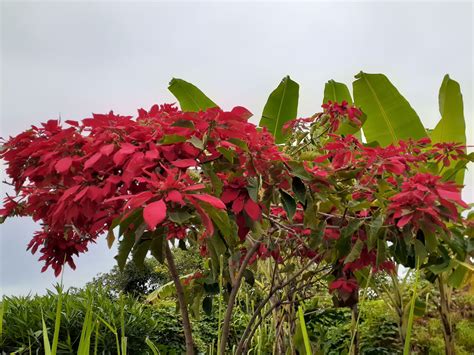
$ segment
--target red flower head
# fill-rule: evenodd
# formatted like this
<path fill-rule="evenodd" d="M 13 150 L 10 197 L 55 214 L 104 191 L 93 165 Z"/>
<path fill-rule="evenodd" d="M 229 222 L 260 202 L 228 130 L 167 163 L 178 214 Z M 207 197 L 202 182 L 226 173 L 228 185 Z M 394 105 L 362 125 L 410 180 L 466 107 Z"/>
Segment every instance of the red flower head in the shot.
<path fill-rule="evenodd" d="M 402 228 L 409 223 L 417 229 L 422 226 L 430 227 L 435 224 L 445 229 L 444 221 L 453 220 L 458 220 L 458 213 L 456 205 L 467 208 L 468 206 L 461 198 L 460 192 L 457 186 L 452 182 L 442 182 L 440 177 L 425 173 L 418 173 L 403 183 L 401 187 L 401 191 L 390 199 L 389 211 L 392 213 L 391 217 L 396 223 L 398 227 Z"/>
<path fill-rule="evenodd" d="M 323 120 L 323 124 L 327 122 L 330 128 L 330 133 L 336 132 L 339 127 L 341 122 L 345 120 L 349 121 L 353 126 L 360 127 L 362 124 L 360 117 L 362 116 L 362 112 L 358 108 L 354 106 L 349 106 L 345 100 L 340 104 L 335 102 L 329 101 L 327 103 L 322 105 L 324 115 L 319 118 Z"/>

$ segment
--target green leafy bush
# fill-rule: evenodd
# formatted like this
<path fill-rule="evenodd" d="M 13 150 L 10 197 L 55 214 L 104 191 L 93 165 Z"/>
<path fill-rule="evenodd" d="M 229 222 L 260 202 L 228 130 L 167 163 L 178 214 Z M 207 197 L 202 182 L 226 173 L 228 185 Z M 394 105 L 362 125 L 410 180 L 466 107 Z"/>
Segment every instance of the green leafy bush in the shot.
<path fill-rule="evenodd" d="M 183 349 L 184 339 L 179 316 L 176 312 L 174 302 L 163 302 L 159 308 L 137 302 L 133 297 L 123 296 L 120 300 L 113 298 L 103 289 L 93 289 L 89 288 L 84 290 L 72 290 L 66 294 L 63 300 L 62 315 L 58 349 L 58 353 L 76 353 L 89 300 L 93 300 L 93 314 L 121 331 L 120 319 L 123 306 L 124 314 L 125 335 L 127 339 L 128 348 L 133 349 L 134 353 L 145 353 L 149 350 L 145 342 L 145 338 L 149 337 L 155 344 L 166 344 L 167 350 L 179 352 Z M 0 346 L 1 350 L 7 352 L 27 353 L 41 351 L 43 347 L 41 316 L 42 310 L 50 335 L 53 331 L 57 300 L 57 295 L 49 290 L 47 295 L 43 296 L 13 297 L 4 297 L 2 302 L 4 306 L 4 328 Z M 116 343 L 115 336 L 102 321 L 97 320 L 98 328 L 97 333 L 92 335 L 91 345 L 97 348 L 99 353 L 116 353 Z"/>

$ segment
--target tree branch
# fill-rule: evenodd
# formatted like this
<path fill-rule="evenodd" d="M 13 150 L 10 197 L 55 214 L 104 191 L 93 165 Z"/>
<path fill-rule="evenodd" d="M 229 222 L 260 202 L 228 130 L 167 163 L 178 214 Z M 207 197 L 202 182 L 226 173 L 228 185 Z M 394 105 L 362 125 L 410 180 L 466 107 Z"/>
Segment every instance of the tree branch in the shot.
<path fill-rule="evenodd" d="M 191 324 L 188 311 L 187 306 L 185 299 L 184 290 L 179 277 L 174 260 L 174 258 L 170 248 L 169 243 L 165 240 L 165 252 L 168 268 L 171 276 L 175 285 L 179 306 L 181 312 L 183 324 L 183 328 L 185 337 L 186 349 L 186 355 L 194 355 L 194 345 L 193 341 Z"/>
<path fill-rule="evenodd" d="M 239 269 L 239 271 L 233 283 L 231 293 L 230 293 L 226 311 L 223 323 L 221 341 L 219 345 L 220 349 L 219 354 L 225 354 L 225 349 L 226 347 L 230 329 L 230 321 L 231 323 L 233 309 L 235 305 L 235 300 L 242 281 L 243 275 L 248 264 L 251 258 L 255 253 L 258 249 L 261 243 L 258 240 L 251 248 L 247 253 Z"/>

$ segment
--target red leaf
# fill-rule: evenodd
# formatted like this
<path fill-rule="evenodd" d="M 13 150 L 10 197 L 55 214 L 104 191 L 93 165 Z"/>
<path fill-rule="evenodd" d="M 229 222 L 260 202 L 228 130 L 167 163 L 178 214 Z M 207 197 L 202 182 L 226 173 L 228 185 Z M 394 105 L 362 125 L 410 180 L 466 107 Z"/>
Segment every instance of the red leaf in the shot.
<path fill-rule="evenodd" d="M 329 288 L 331 290 L 337 289 L 342 287 L 344 283 L 344 280 L 340 279 L 338 280 L 336 280 L 330 283 Z"/>
<path fill-rule="evenodd" d="M 87 169 L 93 166 L 102 156 L 103 155 L 99 152 L 96 153 L 86 161 L 84 165 L 84 169 Z"/>
<path fill-rule="evenodd" d="M 101 153 L 106 156 L 109 156 L 114 150 L 114 144 L 111 144 L 101 147 L 100 152 Z"/>
<path fill-rule="evenodd" d="M 184 191 L 193 191 L 205 189 L 206 186 L 203 184 L 194 184 L 196 185 L 192 185 L 187 187 L 182 190 Z"/>
<path fill-rule="evenodd" d="M 127 203 L 124 208 L 124 210 L 126 210 L 130 207 L 132 209 L 139 207 L 152 198 L 155 195 L 151 192 L 149 191 L 145 191 L 143 192 L 138 194 L 134 196 L 131 196 L 130 200 Z"/>
<path fill-rule="evenodd" d="M 66 157 L 61 159 L 55 164 L 55 168 L 58 173 L 64 173 L 68 171 L 72 164 L 72 158 L 70 157 Z"/>
<path fill-rule="evenodd" d="M 179 160 L 176 160 L 170 163 L 177 167 L 182 168 L 195 167 L 197 164 L 195 160 L 193 159 L 183 159 Z"/>
<path fill-rule="evenodd" d="M 124 143 L 118 151 L 114 154 L 113 158 L 114 164 L 119 165 L 123 163 L 127 157 L 133 153 L 134 153 L 137 148 L 137 147 L 133 145 L 128 143 Z"/>
<path fill-rule="evenodd" d="M 248 110 L 246 108 L 239 106 L 237 106 L 233 108 L 231 112 L 234 114 L 247 120 L 248 119 L 252 116 L 252 113 Z"/>
<path fill-rule="evenodd" d="M 406 214 L 408 215 L 404 215 L 397 223 L 397 226 L 400 228 L 402 228 L 412 220 L 413 216 L 412 214 Z"/>
<path fill-rule="evenodd" d="M 232 205 L 232 211 L 237 214 L 241 212 L 242 211 L 244 207 L 244 203 L 245 197 L 242 195 L 241 195 L 236 199 L 235 199 Z"/>
<path fill-rule="evenodd" d="M 238 190 L 234 189 L 225 189 L 221 196 L 221 200 L 225 203 L 228 203 L 235 200 L 238 196 L 240 192 Z"/>
<path fill-rule="evenodd" d="M 82 191 L 78 193 L 74 199 L 75 202 L 79 201 L 81 199 L 85 196 L 88 191 L 89 187 L 85 187 Z"/>
<path fill-rule="evenodd" d="M 250 198 L 245 202 L 244 209 L 245 211 L 250 218 L 255 221 L 259 219 L 260 218 L 261 210 L 258 204 L 251 199 Z"/>
<path fill-rule="evenodd" d="M 456 202 L 460 205 L 465 208 L 466 208 L 470 207 L 461 199 L 461 195 L 459 191 L 450 191 L 439 188 L 437 188 L 437 191 L 441 198 L 448 200 L 450 200 Z"/>
<path fill-rule="evenodd" d="M 220 209 L 226 209 L 226 207 L 224 203 L 219 199 L 213 196 L 206 194 L 195 194 L 191 195 L 186 195 L 190 198 L 194 198 L 204 202 L 208 203 L 214 207 Z"/>
<path fill-rule="evenodd" d="M 150 230 L 155 230 L 156 226 L 162 222 L 166 217 L 166 213 L 167 209 L 166 205 L 163 200 L 160 200 L 149 204 L 144 208 L 143 213 L 143 217 L 145 222 L 148 226 Z"/>
<path fill-rule="evenodd" d="M 183 198 L 182 194 L 178 191 L 177 190 L 173 190 L 169 192 L 167 196 L 167 201 L 169 201 L 181 204 L 181 205 L 184 204 Z"/>

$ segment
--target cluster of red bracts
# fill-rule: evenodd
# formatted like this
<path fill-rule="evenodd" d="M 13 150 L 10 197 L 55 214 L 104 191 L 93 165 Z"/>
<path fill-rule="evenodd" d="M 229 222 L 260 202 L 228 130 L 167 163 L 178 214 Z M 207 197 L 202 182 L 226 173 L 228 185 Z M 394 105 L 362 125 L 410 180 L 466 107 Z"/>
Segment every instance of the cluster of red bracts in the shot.
<path fill-rule="evenodd" d="M 143 208 L 143 218 L 147 229 L 153 230 L 160 225 L 167 225 L 169 237 L 184 238 L 186 228 L 167 220 L 167 214 L 178 208 L 192 209 L 200 216 L 207 235 L 213 234 L 215 227 L 201 204 L 206 204 L 218 209 L 227 209 L 226 203 L 241 221 L 242 214 L 254 220 L 260 219 L 261 210 L 258 204 L 241 193 L 232 193 L 233 183 L 224 185 L 224 201 L 210 193 L 212 186 L 209 176 L 200 173 L 202 165 L 219 160 L 225 161 L 225 169 L 240 177 L 244 183 L 248 177 L 259 175 L 268 176 L 267 181 L 272 181 L 270 174 L 282 174 L 274 166 L 284 159 L 267 130 L 259 130 L 247 121 L 250 113 L 240 106 L 227 113 L 217 108 L 197 113 L 180 112 L 172 105 L 154 106 L 148 111 L 141 109 L 137 118 L 112 114 L 98 115 L 80 121 L 65 121 L 71 127 L 65 128 L 56 120 L 51 120 L 39 127 L 34 126 L 29 130 L 7 140 L 0 155 L 7 163 L 7 173 L 11 179 L 17 195 L 6 199 L 1 216 L 32 216 L 35 221 L 40 221 L 44 227 L 32 240 L 29 246 L 33 252 L 40 251 L 46 267 L 51 266 L 58 275 L 65 261 L 74 268 L 72 257 L 87 250 L 87 245 L 108 229 L 115 218 Z M 239 234 L 244 237 L 245 227 Z"/>
<path fill-rule="evenodd" d="M 286 226 L 284 235 L 295 250 L 280 250 L 280 246 L 262 242 L 250 262 L 270 257 L 282 263 L 282 254 L 315 260 L 323 257 L 306 245 L 314 230 L 305 227 L 304 205 L 299 204 L 290 222 L 283 207 L 271 207 L 269 211 L 249 190 L 251 178 L 259 177 L 262 182 L 258 194 L 279 189 L 289 191 L 291 179 L 286 157 L 275 143 L 270 133 L 248 122 L 251 113 L 239 106 L 228 113 L 217 108 L 198 113 L 182 112 L 171 105 L 154 106 L 148 111 L 140 109 L 137 118 L 112 114 L 95 115 L 80 122 L 65 121 L 71 127 L 65 128 L 55 119 L 8 139 L 0 155 L 7 163 L 7 173 L 11 179 L 17 195 L 6 199 L 1 213 L 2 217 L 21 215 L 42 222 L 43 229 L 35 234 L 28 247 L 34 252 L 39 251 L 45 264 L 43 271 L 50 266 L 59 274 L 65 261 L 74 269 L 73 257 L 87 250 L 87 246 L 108 229 L 118 216 L 125 218 L 138 209 L 143 217 L 144 227 L 150 231 L 163 226 L 169 239 L 185 239 L 190 225 L 175 223 L 169 217 L 171 213 L 184 210 L 200 218 L 201 242 L 215 233 L 215 225 L 207 211 L 207 207 L 227 211 L 236 221 L 240 242 L 245 240 L 254 222 L 260 222 L 266 213 Z M 342 122 L 360 126 L 362 111 L 345 103 L 330 103 L 323 105 L 324 113 L 311 118 L 290 121 L 285 127 L 295 129 L 300 125 L 318 124 L 327 125 L 328 138 L 314 161 L 304 161 L 304 168 L 314 178 L 305 185 L 314 192 L 334 193 L 335 178 L 341 173 L 351 173 L 347 187 L 353 190 L 351 198 L 355 201 L 375 201 L 381 187 L 392 190 L 392 197 L 386 201 L 387 215 L 384 223 L 400 228 L 446 227 L 446 222 L 459 219 L 457 206 L 466 207 L 455 184 L 442 182 L 439 177 L 417 171 L 418 167 L 430 161 L 448 166 L 450 160 L 457 160 L 464 152 L 462 147 L 455 144 L 436 144 L 428 150 L 429 139 L 403 142 L 386 147 L 367 147 L 352 135 L 342 136 L 336 133 Z M 341 276 L 330 284 L 330 290 L 350 294 L 359 288 L 353 276 L 355 271 L 370 266 L 375 270 L 393 271 L 393 263 L 388 260 L 377 265 L 375 251 L 364 246 L 358 258 L 341 266 Z M 325 245 L 335 244 L 340 238 L 343 225 L 328 218 L 322 237 Z M 353 234 L 353 244 L 359 239 L 366 241 L 364 226 Z M 361 211 L 359 217 L 371 218 L 373 211 L 369 208 Z M 203 257 L 209 253 L 205 242 L 199 247 Z M 342 213 L 335 206 L 327 215 Z M 217 189 L 212 178 L 220 180 L 221 186 Z M 203 276 L 196 273 L 186 281 Z M 243 247 L 240 254 L 244 258 L 247 250 Z M 206 173 L 210 167 L 214 176 Z"/>
<path fill-rule="evenodd" d="M 329 124 L 330 129 L 330 133 L 335 132 L 339 129 L 341 123 L 346 120 L 356 127 L 360 127 L 362 123 L 360 119 L 363 113 L 356 107 L 347 103 L 347 101 L 343 101 L 340 104 L 336 102 L 329 101 L 321 106 L 324 110 L 323 115 L 320 116 L 320 119 L 326 120 Z"/>
<path fill-rule="evenodd" d="M 412 228 L 417 229 L 424 227 L 432 231 L 436 225 L 446 230 L 445 221 L 459 221 L 459 214 L 456 205 L 466 208 L 469 206 L 461 199 L 460 191 L 454 182 L 442 182 L 440 177 L 432 175 L 428 173 L 418 173 L 401 184 L 401 191 L 390 199 L 391 202 L 388 208 L 391 213 L 391 217 L 398 227 L 402 228 L 409 224 Z"/>

